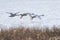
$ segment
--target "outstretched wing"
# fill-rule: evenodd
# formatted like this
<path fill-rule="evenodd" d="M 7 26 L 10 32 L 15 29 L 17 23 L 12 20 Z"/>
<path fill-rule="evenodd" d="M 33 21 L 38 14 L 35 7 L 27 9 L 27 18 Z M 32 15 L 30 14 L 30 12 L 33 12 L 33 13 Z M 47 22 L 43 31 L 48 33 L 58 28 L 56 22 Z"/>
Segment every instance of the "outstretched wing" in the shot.
<path fill-rule="evenodd" d="M 14 13 L 17 14 L 21 12 L 19 12 Z"/>
<path fill-rule="evenodd" d="M 33 13 L 27 13 L 30 15 L 36 15 Z"/>
<path fill-rule="evenodd" d="M 41 15 L 39 16 L 43 16 L 45 15 Z"/>
<path fill-rule="evenodd" d="M 39 19 L 41 19 L 41 16 L 38 16 Z"/>
<path fill-rule="evenodd" d="M 38 15 L 38 18 L 41 19 L 41 16 L 45 16 L 43 15 Z"/>
<path fill-rule="evenodd" d="M 21 12 L 16 12 L 15 15 L 18 16 L 21 14 L 17 14 Z"/>
<path fill-rule="evenodd" d="M 15 17 L 15 14 L 7 12 L 5 12 L 10 14 L 9 18 L 10 17 Z"/>

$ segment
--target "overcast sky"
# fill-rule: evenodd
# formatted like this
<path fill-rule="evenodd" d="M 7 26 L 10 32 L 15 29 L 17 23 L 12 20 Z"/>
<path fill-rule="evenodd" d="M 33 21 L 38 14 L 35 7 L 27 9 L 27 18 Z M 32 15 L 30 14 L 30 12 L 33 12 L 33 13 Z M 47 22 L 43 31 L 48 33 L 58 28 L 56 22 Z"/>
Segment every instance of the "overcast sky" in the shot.
<path fill-rule="evenodd" d="M 37 25 L 41 25 L 39 24 L 46 25 L 60 25 L 60 1 L 58 0 L 0 0 L 0 24 L 11 25 L 23 24 L 23 23 L 27 25 L 27 24 L 30 25 L 34 24 Z M 31 21 L 29 18 L 29 16 L 22 18 L 24 19 L 19 19 L 19 17 L 9 18 L 8 16 L 10 15 L 5 13 L 7 12 L 11 12 L 15 13 L 16 12 L 25 13 L 29 12 L 27 13 L 34 13 L 38 15 L 44 14 L 46 16 L 42 17 L 42 20 L 40 20 L 37 18 Z"/>

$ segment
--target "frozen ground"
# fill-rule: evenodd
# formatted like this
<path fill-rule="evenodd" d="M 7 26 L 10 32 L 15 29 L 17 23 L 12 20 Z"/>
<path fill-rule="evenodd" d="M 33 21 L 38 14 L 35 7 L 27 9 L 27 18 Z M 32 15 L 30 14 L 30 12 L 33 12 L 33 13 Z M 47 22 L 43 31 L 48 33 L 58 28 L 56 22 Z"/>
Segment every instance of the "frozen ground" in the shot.
<path fill-rule="evenodd" d="M 52 25 L 60 25 L 60 1 L 58 0 L 32 0 L 34 1 L 30 0 L 21 0 L 23 1 L 19 0 L 0 0 L 0 23 L 1 25 L 12 26 L 18 25 L 31 26 L 29 27 L 36 26 L 50 26 L 51 29 Z M 10 15 L 5 13 L 7 12 L 11 12 L 15 13 L 16 12 L 25 13 L 25 12 L 38 14 L 39 15 L 44 14 L 45 16 L 41 18 L 43 19 L 40 20 L 37 18 L 33 20 L 30 20 L 29 16 L 25 17 L 22 19 L 19 18 L 19 16 L 17 17 L 12 18 L 8 17 Z M 4 26 L 4 28 L 5 28 L 5 27 Z"/>

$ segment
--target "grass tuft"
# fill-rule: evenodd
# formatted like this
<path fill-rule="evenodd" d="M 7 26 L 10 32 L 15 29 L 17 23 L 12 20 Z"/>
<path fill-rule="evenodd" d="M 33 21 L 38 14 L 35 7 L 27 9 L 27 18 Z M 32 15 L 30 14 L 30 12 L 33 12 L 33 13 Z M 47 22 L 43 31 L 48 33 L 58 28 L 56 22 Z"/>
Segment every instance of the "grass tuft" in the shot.
<path fill-rule="evenodd" d="M 23 28 L 14 28 L 7 30 L 3 31 L 5 30 L 1 30 L 0 33 L 0 40 L 60 40 L 60 29 L 55 27 L 51 30 L 50 30 L 47 28 L 42 31 L 42 30 L 37 29 L 33 29 L 25 28 L 27 29 Z"/>

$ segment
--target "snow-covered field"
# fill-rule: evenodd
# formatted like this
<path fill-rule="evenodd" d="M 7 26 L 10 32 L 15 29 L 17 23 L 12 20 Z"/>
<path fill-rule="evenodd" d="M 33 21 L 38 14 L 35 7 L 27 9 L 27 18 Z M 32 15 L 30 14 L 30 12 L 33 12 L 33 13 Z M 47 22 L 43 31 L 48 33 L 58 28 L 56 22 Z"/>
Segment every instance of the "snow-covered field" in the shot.
<path fill-rule="evenodd" d="M 60 25 L 60 1 L 58 0 L 0 0 L 0 25 L 10 26 L 14 26 L 23 25 L 27 27 L 28 26 L 32 27 L 33 26 L 49 26 L 50 28 L 54 25 Z M 14 12 L 27 13 L 34 13 L 38 15 L 44 14 L 45 16 L 41 18 L 43 19 L 39 20 L 38 18 L 33 19 L 35 20 L 30 20 L 29 16 L 27 16 L 22 19 L 19 18 L 19 16 L 13 18 L 7 17 L 10 15 L 5 12 L 11 12 L 16 13 Z M 5 28 L 4 26 L 3 28 Z"/>

